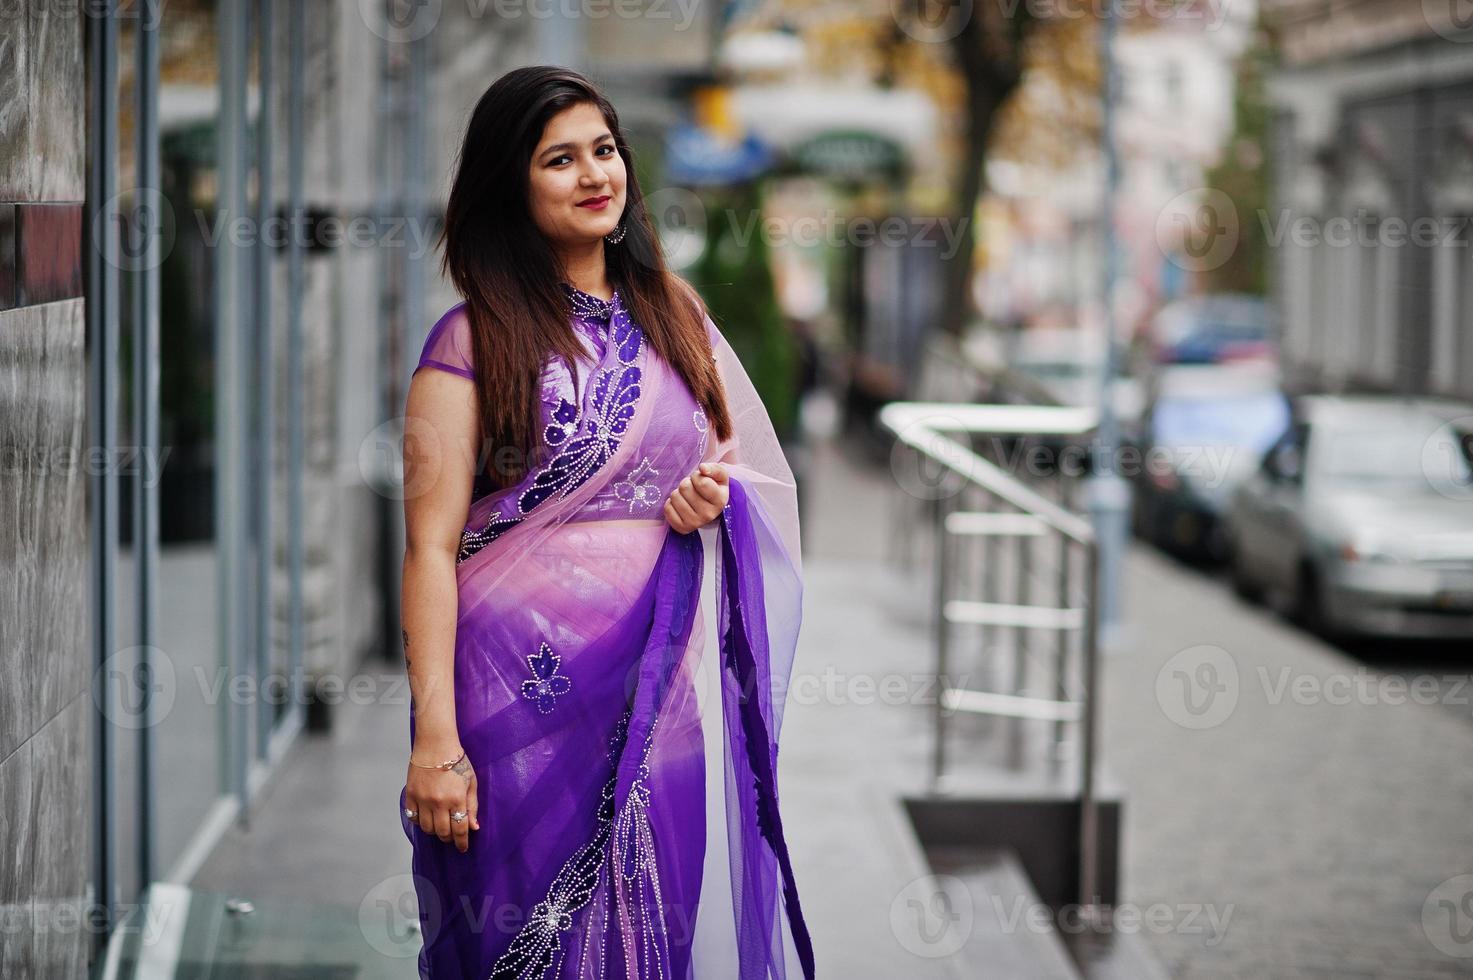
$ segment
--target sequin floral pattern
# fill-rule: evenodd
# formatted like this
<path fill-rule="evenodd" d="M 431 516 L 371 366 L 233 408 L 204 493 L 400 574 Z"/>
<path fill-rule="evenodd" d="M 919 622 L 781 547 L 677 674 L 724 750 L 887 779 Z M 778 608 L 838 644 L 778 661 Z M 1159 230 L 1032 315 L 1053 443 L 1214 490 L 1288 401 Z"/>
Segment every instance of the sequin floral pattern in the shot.
<path fill-rule="evenodd" d="M 700 435 L 699 448 L 697 454 L 698 458 L 704 458 L 709 430 L 708 418 L 702 406 L 697 405 L 693 413 L 693 426 Z"/>
<path fill-rule="evenodd" d="M 636 411 L 641 391 L 641 370 L 637 365 L 643 346 L 643 333 L 622 304 L 617 290 L 609 302 L 572 290 L 574 313 L 587 319 L 607 315 L 609 322 L 608 342 L 614 353 L 614 363 L 597 370 L 589 381 L 586 412 L 580 418 L 580 406 L 562 395 L 541 435 L 548 448 L 557 452 L 550 461 L 523 481 L 524 485 L 512 505 L 512 512 L 494 514 L 481 528 L 465 528 L 456 561 L 461 563 L 519 523 L 544 501 L 566 495 L 585 482 L 614 456 Z"/>
<path fill-rule="evenodd" d="M 523 682 L 521 691 L 523 696 L 534 702 L 540 713 L 548 715 L 554 708 L 558 697 L 572 690 L 572 680 L 558 672 L 561 658 L 553 652 L 549 644 L 545 641 L 540 644 L 538 652 L 527 656 L 526 660 L 533 673 L 533 678 Z"/>
<path fill-rule="evenodd" d="M 631 712 L 626 710 L 616 727 L 607 756 L 614 772 L 603 787 L 594 836 L 564 863 L 549 886 L 546 896 L 531 909 L 529 917 L 492 969 L 491 980 L 527 980 L 557 976 L 566 952 L 562 934 L 572 929 L 575 914 L 590 904 L 596 894 L 606 893 L 615 873 L 634 885 L 631 893 L 638 906 L 636 919 L 647 929 L 664 930 L 664 910 L 649 821 L 650 794 L 648 757 L 659 718 L 653 720 L 645 739 L 637 771 L 622 809 L 614 813 L 618 774 L 617 755 L 627 736 Z M 588 924 L 582 931 L 581 959 L 585 962 L 602 955 L 602 947 L 592 946 L 607 928 L 609 910 L 604 907 L 602 928 Z M 669 966 L 659 947 L 648 954 L 656 960 L 641 976 L 669 976 Z"/>
<path fill-rule="evenodd" d="M 651 466 L 649 457 L 645 456 L 625 480 L 614 483 L 613 491 L 616 498 L 628 503 L 629 514 L 633 514 L 637 506 L 649 507 L 662 504 L 662 497 L 660 486 L 651 478 L 659 476 L 659 471 Z"/>

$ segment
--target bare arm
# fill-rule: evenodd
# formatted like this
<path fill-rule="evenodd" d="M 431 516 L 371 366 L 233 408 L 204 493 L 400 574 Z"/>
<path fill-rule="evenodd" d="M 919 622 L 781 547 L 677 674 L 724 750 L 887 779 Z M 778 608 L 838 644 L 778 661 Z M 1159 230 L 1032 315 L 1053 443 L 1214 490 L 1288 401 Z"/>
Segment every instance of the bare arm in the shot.
<path fill-rule="evenodd" d="M 401 582 L 401 616 L 405 656 L 415 720 L 415 737 L 410 760 L 421 765 L 435 765 L 463 754 L 456 727 L 454 692 L 454 655 L 458 607 L 456 557 L 470 502 L 476 462 L 477 422 L 474 389 L 471 380 L 433 368 L 415 372 L 406 402 L 404 457 L 406 543 Z M 422 829 L 467 850 L 469 829 L 477 829 L 475 775 L 469 758 L 449 772 L 410 767 L 406 780 L 406 800 Z M 467 811 L 469 820 L 452 821 L 451 811 Z"/>

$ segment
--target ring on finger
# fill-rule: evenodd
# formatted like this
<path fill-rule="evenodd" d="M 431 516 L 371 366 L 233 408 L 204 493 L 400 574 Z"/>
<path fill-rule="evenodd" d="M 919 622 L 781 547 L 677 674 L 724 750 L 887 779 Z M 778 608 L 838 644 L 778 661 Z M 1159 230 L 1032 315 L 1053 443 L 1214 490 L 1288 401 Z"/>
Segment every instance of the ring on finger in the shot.
<path fill-rule="evenodd" d="M 408 808 L 404 808 L 403 812 L 405 817 L 411 820 L 417 819 L 418 812 L 416 809 Z"/>
<path fill-rule="evenodd" d="M 467 819 L 468 814 L 464 811 L 453 811 L 450 815 L 450 819 L 454 822 L 458 823 L 463 822 Z"/>

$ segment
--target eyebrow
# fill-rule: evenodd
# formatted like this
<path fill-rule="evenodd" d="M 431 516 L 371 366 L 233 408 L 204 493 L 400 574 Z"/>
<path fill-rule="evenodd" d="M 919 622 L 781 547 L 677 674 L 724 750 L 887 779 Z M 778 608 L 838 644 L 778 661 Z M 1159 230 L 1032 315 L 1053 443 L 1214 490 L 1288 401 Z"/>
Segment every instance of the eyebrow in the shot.
<path fill-rule="evenodd" d="M 576 149 L 577 143 L 563 142 L 546 147 L 538 157 L 541 158 L 552 152 L 557 151 Z M 612 138 L 612 134 L 607 131 L 591 141 L 589 145 L 595 145 L 607 139 Z"/>

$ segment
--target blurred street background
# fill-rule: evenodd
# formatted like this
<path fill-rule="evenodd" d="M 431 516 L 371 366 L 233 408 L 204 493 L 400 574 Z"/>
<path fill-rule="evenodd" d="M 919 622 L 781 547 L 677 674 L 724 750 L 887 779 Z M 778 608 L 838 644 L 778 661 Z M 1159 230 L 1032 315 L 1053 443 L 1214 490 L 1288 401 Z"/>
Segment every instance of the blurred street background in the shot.
<path fill-rule="evenodd" d="M 397 807 L 409 737 L 399 620 L 403 400 L 429 326 L 458 299 L 438 271 L 445 194 L 469 112 L 491 80 L 521 64 L 564 64 L 588 73 L 617 106 L 669 264 L 697 288 L 760 391 L 799 482 L 805 569 L 803 628 L 782 731 L 779 782 L 795 870 L 822 977 L 1150 980 L 1473 977 L 1473 74 L 1473 5 L 1467 0 L 497 0 L 0 0 L 0 913 L 0 978 L 381 978 L 415 976 L 416 904 Z"/>

